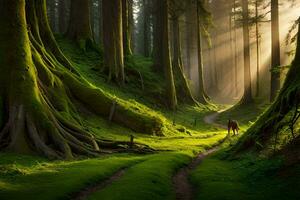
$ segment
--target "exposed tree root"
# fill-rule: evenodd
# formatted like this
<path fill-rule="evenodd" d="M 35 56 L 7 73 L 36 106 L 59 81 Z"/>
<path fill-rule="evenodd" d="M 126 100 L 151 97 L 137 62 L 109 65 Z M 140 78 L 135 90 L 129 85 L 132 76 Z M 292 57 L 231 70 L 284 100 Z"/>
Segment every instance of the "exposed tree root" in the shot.
<path fill-rule="evenodd" d="M 78 155 L 97 156 L 101 153 L 101 148 L 114 148 L 121 152 L 127 150 L 128 143 L 116 142 L 108 142 L 99 140 L 90 133 L 86 132 L 81 126 L 77 110 L 73 103 L 75 98 L 97 114 L 107 117 L 113 101 L 118 102 L 112 120 L 136 131 L 152 134 L 159 134 L 163 125 L 162 119 L 154 116 L 149 116 L 137 108 L 128 108 L 120 101 L 106 94 L 101 90 L 90 85 L 75 69 L 59 49 L 49 26 L 46 15 L 45 0 L 27 1 L 25 10 L 25 0 L 13 2 L 4 0 L 3 17 L 0 21 L 1 27 L 10 27 L 0 32 L 0 38 L 8 39 L 0 48 L 0 64 L 4 74 L 0 74 L 0 83 L 7 88 L 0 87 L 0 94 L 4 109 L 4 124 L 0 128 L 0 150 L 6 150 L 21 153 L 30 153 L 37 152 L 51 159 L 71 159 Z M 151 148 L 135 143 L 134 148 L 142 152 L 150 152 Z"/>

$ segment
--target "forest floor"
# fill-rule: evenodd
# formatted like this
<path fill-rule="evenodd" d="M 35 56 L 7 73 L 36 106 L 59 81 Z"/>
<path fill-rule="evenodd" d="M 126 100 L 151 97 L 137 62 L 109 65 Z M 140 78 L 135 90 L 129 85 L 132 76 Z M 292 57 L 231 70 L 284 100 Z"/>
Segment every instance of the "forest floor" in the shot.
<path fill-rule="evenodd" d="M 164 131 L 164 137 L 155 136 L 136 133 L 124 127 L 108 122 L 107 119 L 96 116 L 84 110 L 79 110 L 82 126 L 100 138 L 121 141 L 128 141 L 130 135 L 134 135 L 135 141 L 149 146 L 158 152 L 151 154 L 135 154 L 129 153 L 104 155 L 98 158 L 87 158 L 83 157 L 73 161 L 52 161 L 33 155 L 18 155 L 0 152 L 0 200 L 42 200 L 71 199 L 148 200 L 154 200 L 176 199 L 176 190 L 174 186 L 174 178 L 180 171 L 192 166 L 193 170 L 187 171 L 184 175 L 185 182 L 194 189 L 191 195 L 197 199 L 269 199 L 300 199 L 299 191 L 292 188 L 300 181 L 300 166 L 294 166 L 289 169 L 290 174 L 282 170 L 283 162 L 281 158 L 275 157 L 271 159 L 253 153 L 249 153 L 230 160 L 225 159 L 228 155 L 227 149 L 237 141 L 237 137 L 223 143 L 215 154 L 207 156 L 219 144 L 223 141 L 227 134 L 223 126 L 229 118 L 236 119 L 240 122 L 242 134 L 254 122 L 259 114 L 263 112 L 266 106 L 256 105 L 236 109 L 232 108 L 218 115 L 212 113 L 230 106 L 205 106 L 195 107 L 187 105 L 181 105 L 176 112 L 171 112 L 158 105 L 157 98 L 163 94 L 162 80 L 150 71 L 151 60 L 139 57 L 131 58 L 127 67 L 138 70 L 142 74 L 145 91 L 141 85 L 141 80 L 134 77 L 128 76 L 126 86 L 120 88 L 115 85 L 107 83 L 104 76 L 100 74 L 98 65 L 101 61 L 101 56 L 94 52 L 83 52 L 75 47 L 72 43 L 58 38 L 64 53 L 69 57 L 80 72 L 90 83 L 107 93 L 123 100 L 129 105 L 133 104 L 138 105 L 147 112 L 155 112 L 165 120 L 167 127 Z M 194 159 L 198 154 L 198 159 Z"/>

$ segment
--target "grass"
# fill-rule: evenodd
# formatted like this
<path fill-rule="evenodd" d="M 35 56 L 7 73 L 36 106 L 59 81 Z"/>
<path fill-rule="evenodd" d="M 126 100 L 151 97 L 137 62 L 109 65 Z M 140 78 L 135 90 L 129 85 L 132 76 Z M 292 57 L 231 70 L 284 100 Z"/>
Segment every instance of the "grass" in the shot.
<path fill-rule="evenodd" d="M 104 189 L 91 195 L 88 199 L 120 199 L 125 200 L 146 199 L 175 199 L 172 182 L 172 177 L 179 168 L 189 163 L 193 156 L 197 153 L 205 151 L 220 142 L 228 134 L 223 130 L 203 123 L 204 116 L 218 109 L 217 105 L 196 107 L 187 105 L 181 105 L 176 112 L 166 110 L 158 97 L 163 95 L 163 79 L 151 71 L 152 60 L 141 57 L 134 57 L 128 58 L 127 68 L 140 73 L 143 79 L 145 90 L 141 90 L 141 77 L 128 73 L 126 86 L 121 88 L 111 83 L 106 83 L 106 78 L 101 72 L 101 53 L 87 51 L 83 52 L 74 46 L 71 42 L 58 37 L 59 42 L 66 55 L 70 58 L 79 72 L 93 85 L 102 89 L 106 94 L 117 97 L 124 106 L 138 107 L 144 112 L 161 117 L 165 121 L 164 137 L 153 136 L 140 133 L 136 133 L 131 130 L 113 123 L 108 122 L 106 118 L 98 117 L 87 111 L 79 111 L 81 121 L 86 130 L 93 132 L 98 138 L 122 141 L 129 140 L 129 135 L 135 135 L 135 141 L 148 145 L 161 152 L 153 155 L 145 155 L 119 154 L 104 156 L 100 158 L 86 159 L 74 161 L 49 161 L 39 157 L 8 154 L 4 153 L 0 154 L 0 199 L 68 199 L 72 194 L 81 190 L 92 184 L 103 181 L 121 169 L 127 168 L 124 176 Z M 226 143 L 225 149 L 216 155 L 208 158 L 191 175 L 191 180 L 198 190 L 198 199 L 293 199 L 300 196 L 298 191 L 292 190 L 294 185 L 299 185 L 299 175 L 300 166 L 292 166 L 288 171 L 284 171 L 282 165 L 283 161 L 280 157 L 271 160 L 252 154 L 244 155 L 235 160 L 227 160 L 223 159 L 226 155 Z M 226 124 L 229 118 L 238 120 L 244 132 L 255 120 L 260 113 L 264 110 L 265 106 L 254 104 L 246 107 L 234 107 L 221 114 L 218 120 L 219 123 Z M 238 138 L 232 138 L 229 144 L 234 144 Z"/>
<path fill-rule="evenodd" d="M 179 153 L 165 153 L 151 156 L 145 161 L 138 164 L 128 169 L 123 178 L 115 182 L 111 185 L 102 191 L 97 192 L 91 195 L 89 199 L 92 200 L 96 199 L 125 200 L 141 200 L 139 199 L 148 200 L 159 200 L 176 199 L 173 191 L 172 178 L 174 173 L 182 166 L 186 164 L 190 161 L 190 155 Z"/>
<path fill-rule="evenodd" d="M 50 200 L 57 199 L 65 199 L 70 195 L 95 182 L 99 182 L 109 177 L 121 168 L 128 167 L 144 160 L 142 157 L 130 155 L 117 155 L 95 159 L 89 159 L 69 162 L 65 161 L 50 162 L 39 157 L 13 155 L 9 154 L 0 154 L 0 199 L 29 199 L 27 200 L 36 199 Z"/>
<path fill-rule="evenodd" d="M 106 118 L 96 116 L 89 112 L 79 110 L 81 122 L 86 130 L 93 132 L 99 138 L 116 140 L 120 141 L 129 140 L 129 135 L 134 135 L 137 142 L 146 144 L 163 153 L 151 155 L 138 155 L 124 154 L 110 155 L 96 159 L 86 159 L 74 161 L 49 161 L 39 157 L 8 154 L 4 153 L 0 154 L 0 199 L 68 199 L 70 195 L 81 190 L 89 185 L 103 181 L 122 168 L 128 168 L 124 177 L 95 196 L 107 199 L 111 196 L 117 199 L 117 192 L 128 199 L 174 199 L 174 194 L 171 179 L 176 170 L 190 161 L 193 155 L 213 146 L 226 136 L 224 131 L 207 125 L 203 122 L 203 117 L 216 108 L 203 106 L 197 107 L 181 105 L 176 112 L 171 112 L 165 109 L 163 104 L 159 104 L 157 97 L 163 93 L 162 77 L 158 76 L 151 71 L 151 60 L 140 57 L 132 57 L 128 67 L 141 72 L 146 90 L 141 90 L 140 79 L 130 74 L 127 78 L 127 83 L 125 87 L 120 88 L 116 85 L 106 82 L 106 77 L 100 74 L 101 54 L 94 52 L 83 52 L 77 48 L 70 42 L 59 37 L 58 40 L 67 56 L 71 58 L 78 71 L 93 85 L 100 88 L 106 93 L 112 96 L 116 96 L 126 106 L 138 107 L 150 114 L 154 114 L 164 118 L 166 125 L 164 131 L 165 137 L 152 136 L 138 133 L 113 123 L 109 123 Z"/>
<path fill-rule="evenodd" d="M 191 179 L 198 191 L 196 199 L 215 200 L 219 199 L 238 200 L 242 199 L 249 200 L 264 200 L 268 199 L 279 200 L 295 200 L 300 198 L 300 192 L 294 187 L 300 184 L 300 165 L 294 166 L 287 171 L 283 165 L 283 160 L 280 158 L 267 159 L 258 157 L 254 154 L 248 154 L 236 160 L 223 160 L 220 156 L 216 155 L 206 159 L 196 171 L 191 174 Z"/>

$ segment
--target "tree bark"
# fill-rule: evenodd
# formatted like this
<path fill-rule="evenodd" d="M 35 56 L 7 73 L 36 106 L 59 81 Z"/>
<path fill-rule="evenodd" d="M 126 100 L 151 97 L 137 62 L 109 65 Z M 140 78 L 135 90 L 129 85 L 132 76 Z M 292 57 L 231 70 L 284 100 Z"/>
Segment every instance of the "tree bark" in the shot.
<path fill-rule="evenodd" d="M 272 46 L 272 66 L 273 70 L 271 73 L 271 89 L 270 100 L 272 101 L 276 98 L 278 91 L 280 88 L 280 73 L 277 68 L 280 66 L 280 43 L 279 24 L 279 7 L 278 0 L 271 0 L 271 26 L 272 32 L 271 30 Z"/>
<path fill-rule="evenodd" d="M 67 9 L 66 0 L 59 0 L 58 15 L 59 19 L 58 21 L 59 25 L 58 23 L 59 31 L 60 33 L 64 33 L 66 32 L 67 22 L 66 24 L 67 20 Z"/>
<path fill-rule="evenodd" d="M 159 72 L 163 72 L 164 67 L 162 64 L 162 60 L 163 60 L 162 56 L 163 54 L 162 49 L 163 51 L 162 42 L 162 38 L 161 38 L 163 34 L 162 32 L 163 30 L 163 24 L 161 19 L 163 18 L 163 13 L 164 11 L 162 5 L 161 0 L 154 0 L 154 29 L 153 34 L 154 38 L 153 49 L 153 55 L 154 63 L 153 67 L 154 71 Z"/>
<path fill-rule="evenodd" d="M 198 53 L 198 71 L 199 81 L 198 85 L 199 95 L 198 101 L 203 104 L 206 104 L 207 102 L 206 98 L 208 97 L 206 94 L 204 87 L 203 68 L 203 63 L 202 44 L 202 40 L 201 31 L 202 33 L 201 24 L 201 19 L 200 6 L 201 6 L 199 1 L 197 1 L 197 35 Z"/>
<path fill-rule="evenodd" d="M 149 48 L 150 41 L 149 35 L 150 37 L 150 17 L 149 4 L 149 0 L 143 0 L 143 30 L 144 34 L 143 32 L 144 51 L 144 55 L 145 57 L 149 57 L 150 55 L 150 46 Z"/>
<path fill-rule="evenodd" d="M 159 42 L 162 44 L 162 58 L 161 62 L 164 69 L 165 76 L 166 82 L 166 96 L 168 103 L 167 103 L 170 109 L 175 110 L 177 106 L 177 99 L 175 86 L 174 79 L 172 64 L 171 63 L 169 37 L 169 22 L 168 7 L 169 5 L 168 0 L 158 0 L 158 3 L 162 5 L 158 6 L 161 8 L 161 12 L 162 18 L 160 18 L 161 22 L 161 24 L 160 28 L 162 28 L 162 29 Z"/>
<path fill-rule="evenodd" d="M 132 22 L 130 18 L 131 17 L 132 7 L 132 3 L 131 5 L 130 0 L 122 0 L 122 14 L 123 32 L 123 44 L 124 54 L 125 56 L 129 56 L 132 55 L 131 44 L 132 24 L 130 23 Z"/>
<path fill-rule="evenodd" d="M 90 7 L 89 0 L 72 0 L 71 3 L 70 19 L 69 26 L 67 32 L 67 37 L 71 39 L 72 40 L 77 42 L 81 49 L 85 50 L 89 47 L 93 47 L 93 42 L 94 44 L 93 38 L 90 20 Z"/>
<path fill-rule="evenodd" d="M 182 56 L 181 41 L 180 26 L 178 17 L 174 16 L 172 19 L 173 27 L 173 55 L 173 66 L 175 79 L 177 90 L 177 95 L 178 97 L 180 93 L 180 96 L 183 101 L 183 102 L 188 103 L 197 104 L 197 103 L 193 96 L 187 79 L 184 73 L 183 66 Z"/>
<path fill-rule="evenodd" d="M 99 17 L 98 21 L 99 21 L 98 27 L 98 31 L 100 46 L 103 45 L 103 8 L 102 4 L 103 0 L 98 0 L 98 9 Z"/>
<path fill-rule="evenodd" d="M 249 19 L 248 2 L 247 0 L 243 0 L 242 2 L 243 16 L 243 37 L 244 45 L 243 43 L 244 51 L 244 94 L 241 101 L 242 104 L 248 104 L 252 102 L 253 101 L 252 94 L 251 79 L 250 52 L 249 25 Z"/>
<path fill-rule="evenodd" d="M 258 4 L 258 0 L 256 0 L 255 3 L 255 13 L 256 19 L 255 23 L 256 35 L 256 48 L 257 60 L 257 64 L 256 81 L 256 97 L 259 97 L 260 93 L 260 43 L 259 26 L 259 17 Z"/>
<path fill-rule="evenodd" d="M 123 39 L 122 16 L 122 0 L 117 0 L 113 1 L 109 0 L 103 0 L 103 33 L 104 55 L 104 68 L 108 73 L 108 80 L 111 81 L 111 80 L 115 81 L 121 85 L 123 85 L 125 80 L 124 65 Z"/>
<path fill-rule="evenodd" d="M 49 1 L 48 5 L 49 3 L 49 11 L 50 25 L 53 32 L 56 32 L 57 28 L 56 30 L 56 5 L 55 0 L 49 0 L 51 1 L 47 0 Z"/>

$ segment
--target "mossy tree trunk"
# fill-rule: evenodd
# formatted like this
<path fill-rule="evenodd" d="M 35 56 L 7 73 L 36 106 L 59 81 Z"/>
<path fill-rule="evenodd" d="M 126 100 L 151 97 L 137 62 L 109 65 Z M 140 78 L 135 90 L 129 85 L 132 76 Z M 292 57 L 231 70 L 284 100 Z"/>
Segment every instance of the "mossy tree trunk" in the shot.
<path fill-rule="evenodd" d="M 20 153 L 28 153 L 37 152 L 51 159 L 61 158 L 70 159 L 77 155 L 83 155 L 96 156 L 100 154 L 99 147 L 100 142 L 91 134 L 82 129 L 75 103 L 79 103 L 97 114 L 107 117 L 111 114 L 110 109 L 113 105 L 116 108 L 111 120 L 139 132 L 154 133 L 160 133 L 162 126 L 162 120 L 154 116 L 146 115 L 141 109 L 125 106 L 123 102 L 106 94 L 98 88 L 94 88 L 75 71 L 59 49 L 52 34 L 47 18 L 45 0 L 1 0 L 0 21 L 0 63 L 1 72 L 0 77 L 0 105 L 1 109 L 0 126 L 0 149 Z"/>
<path fill-rule="evenodd" d="M 123 39 L 122 16 L 122 0 L 113 0 L 115 1 L 107 0 L 103 0 L 103 6 L 102 4 L 103 12 L 103 33 L 104 55 L 104 70 L 108 72 L 108 80 L 110 81 L 112 80 L 117 82 L 118 84 L 123 85 L 125 80 L 124 65 Z"/>
<path fill-rule="evenodd" d="M 68 28 L 67 33 L 67 37 L 71 39 L 72 40 L 77 42 L 81 49 L 85 50 L 89 47 L 93 47 L 94 42 L 92 32 L 90 18 L 90 6 L 89 0 L 72 0 L 71 3 L 70 15 L 70 19 Z"/>
<path fill-rule="evenodd" d="M 177 96 L 179 96 L 180 94 L 181 99 L 186 103 L 198 104 L 197 103 L 197 102 L 194 98 L 191 91 L 188 81 L 184 73 L 183 66 L 182 54 L 181 41 L 181 37 L 179 20 L 179 16 L 174 16 L 170 19 L 172 19 L 173 29 L 173 57 L 173 66 L 174 72 L 175 80 L 177 80 L 176 86 L 178 91 Z"/>
<path fill-rule="evenodd" d="M 130 0 L 122 0 L 122 11 L 123 35 L 123 44 L 124 54 L 125 56 L 129 56 L 132 55 L 131 44 L 132 24 L 130 23 L 132 23 L 130 17 L 131 16 L 130 12 L 132 12 L 132 2 L 131 4 Z"/>
<path fill-rule="evenodd" d="M 162 28 L 161 34 L 160 37 L 160 41 L 162 45 L 162 58 L 161 62 L 164 69 L 166 84 L 166 93 L 167 103 L 170 109 L 171 109 L 175 110 L 177 106 L 177 99 L 175 86 L 174 79 L 172 63 L 171 64 L 169 37 L 169 15 L 168 10 L 169 4 L 168 0 L 164 0 L 157 2 L 162 5 L 160 5 L 161 10 L 156 12 L 161 12 L 161 24 L 160 28 Z"/>

